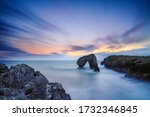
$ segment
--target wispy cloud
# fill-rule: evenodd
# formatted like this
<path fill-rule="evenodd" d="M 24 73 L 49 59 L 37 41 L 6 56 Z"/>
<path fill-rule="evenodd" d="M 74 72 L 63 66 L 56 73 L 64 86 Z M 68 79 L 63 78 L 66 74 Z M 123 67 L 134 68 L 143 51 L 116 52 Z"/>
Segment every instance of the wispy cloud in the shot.
<path fill-rule="evenodd" d="M 139 36 L 131 35 L 138 31 L 142 30 L 146 25 L 148 23 L 144 22 L 141 22 L 143 23 L 140 23 L 136 25 L 130 29 L 126 31 L 122 34 L 117 34 L 109 35 L 103 38 L 98 38 L 94 40 L 96 46 L 98 50 L 103 50 L 104 48 L 104 52 L 110 51 L 109 52 L 113 51 L 115 52 L 124 51 L 129 49 L 133 49 L 133 50 L 138 48 L 139 46 L 139 48 L 146 47 L 146 45 L 145 47 L 147 41 L 149 41 L 150 41 L 150 40 L 148 40 L 148 37 Z M 136 45 L 138 46 L 133 46 Z"/>
<path fill-rule="evenodd" d="M 147 0 L 143 0 L 147 2 L 124 1 L 120 1 L 116 0 L 112 1 L 88 0 L 80 1 L 76 0 L 68 2 L 64 1 L 58 2 L 54 0 L 40 0 L 36 1 L 32 0 L 0 0 L 0 54 L 1 58 L 4 57 L 23 56 L 27 55 L 34 56 L 56 56 L 67 55 L 71 56 L 78 55 L 82 55 L 92 53 L 105 53 L 118 52 L 129 51 L 146 48 L 150 43 L 148 31 L 146 32 L 149 28 L 146 28 L 150 25 L 148 22 L 150 17 L 149 10 L 149 6 Z M 133 21 L 138 15 L 140 17 L 134 23 Z M 138 22 L 141 22 L 136 25 L 133 25 Z"/>
<path fill-rule="evenodd" d="M 145 26 L 146 26 L 147 22 L 145 21 L 136 25 L 130 29 L 124 32 L 121 36 L 125 37 L 131 35 L 129 34 L 135 33 L 135 32 L 140 30 L 141 29 Z"/>
<path fill-rule="evenodd" d="M 49 44 L 45 41 L 47 41 L 44 36 L 44 35 L 42 37 L 42 33 L 45 34 L 47 32 L 57 32 L 61 33 L 63 30 L 63 29 L 56 25 L 43 19 L 40 17 L 29 8 L 31 7 L 26 6 L 26 9 L 22 9 L 19 7 L 14 6 L 12 3 L 12 1 L 7 1 L 1 0 L 0 3 L 0 45 L 0 49 L 1 53 L 2 53 L 8 56 L 8 55 L 13 56 L 16 54 L 24 55 L 26 53 L 31 54 L 31 52 L 27 51 L 19 45 L 23 45 L 24 42 L 29 43 L 33 43 L 33 47 L 36 43 L 44 43 Z M 50 34 L 49 36 L 49 42 L 54 42 L 55 40 L 50 37 Z M 32 47 L 32 44 L 28 45 Z M 27 5 L 26 3 L 24 6 Z M 15 42 L 15 46 L 14 44 Z"/>
<path fill-rule="evenodd" d="M 108 35 L 104 37 L 100 37 L 91 42 L 91 44 L 87 45 L 80 46 L 76 45 L 74 45 L 70 46 L 70 50 L 68 50 L 68 54 L 71 55 L 76 55 L 92 53 L 100 53 L 109 52 L 107 53 L 117 52 L 128 51 L 135 50 L 148 47 L 147 46 L 147 42 L 149 41 L 150 43 L 150 40 L 148 40 L 148 37 L 138 36 L 136 36 L 133 34 L 141 30 L 146 26 L 147 22 L 143 22 L 136 25 L 130 29 L 126 31 L 122 34 L 116 34 Z"/>
<path fill-rule="evenodd" d="M 71 51 L 78 51 L 82 50 L 89 51 L 93 51 L 95 49 L 95 45 L 89 44 L 91 45 L 84 45 L 86 46 L 82 45 L 84 46 L 71 45 L 70 47 Z"/>
<path fill-rule="evenodd" d="M 49 22 L 48 22 L 37 15 L 27 6 L 27 9 L 17 9 L 17 7 L 14 7 L 8 3 L 4 1 L 1 1 L 1 9 L 0 7 L 1 11 L 0 13 L 3 17 L 4 15 L 4 18 L 10 18 L 10 22 L 12 20 L 16 21 L 14 20 L 18 21 L 16 20 L 20 21 L 30 24 L 38 28 L 40 28 L 44 30 L 52 30 L 50 31 L 60 30 L 58 29 L 60 28 L 55 25 Z M 24 28 L 26 27 L 21 27 Z M 3 18 L 2 16 L 1 18 Z"/>

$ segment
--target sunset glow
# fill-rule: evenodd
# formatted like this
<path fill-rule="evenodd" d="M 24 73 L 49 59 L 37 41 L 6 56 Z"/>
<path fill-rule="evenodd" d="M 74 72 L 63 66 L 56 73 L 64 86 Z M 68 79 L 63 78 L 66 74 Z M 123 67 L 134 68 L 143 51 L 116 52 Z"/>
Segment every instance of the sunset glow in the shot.
<path fill-rule="evenodd" d="M 150 55 L 150 20 L 149 7 L 147 1 L 143 2 L 134 0 L 131 1 L 127 0 L 120 1 L 116 0 L 110 1 L 112 0 L 58 0 L 37 0 L 39 1 L 31 0 L 14 0 L 12 3 L 12 0 L 1 0 L 0 9 L 0 16 L 0 53 L 1 59 L 7 59 L 23 57 L 24 58 L 28 58 L 28 56 L 41 59 L 42 55 L 47 57 L 47 59 L 54 58 L 57 56 L 57 58 L 65 57 L 67 59 L 76 56 L 80 56 L 93 53 L 99 55 L 104 53 L 106 54 L 119 53 L 124 54 L 124 52 L 136 53 L 140 52 L 141 55 Z"/>

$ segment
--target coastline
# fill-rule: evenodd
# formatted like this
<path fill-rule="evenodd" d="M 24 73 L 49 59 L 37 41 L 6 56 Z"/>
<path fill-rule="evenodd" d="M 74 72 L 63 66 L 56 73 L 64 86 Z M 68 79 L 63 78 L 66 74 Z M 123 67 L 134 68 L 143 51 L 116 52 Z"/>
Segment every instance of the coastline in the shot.
<path fill-rule="evenodd" d="M 29 66 L 25 64 L 18 64 L 9 68 L 4 64 L 0 64 L 0 99 L 3 100 L 69 100 L 71 99 L 70 95 L 65 92 L 65 90 L 60 83 L 55 83 L 49 82 L 47 78 L 42 74 L 38 71 L 36 71 L 32 68 Z"/>
<path fill-rule="evenodd" d="M 107 68 L 112 69 L 116 71 L 122 72 L 127 74 L 125 75 L 127 76 L 134 77 L 139 79 L 146 80 L 150 80 L 150 71 L 149 73 L 150 67 L 150 56 L 132 56 L 116 55 L 111 55 L 113 56 L 109 56 L 104 59 L 101 63 L 103 65 Z"/>

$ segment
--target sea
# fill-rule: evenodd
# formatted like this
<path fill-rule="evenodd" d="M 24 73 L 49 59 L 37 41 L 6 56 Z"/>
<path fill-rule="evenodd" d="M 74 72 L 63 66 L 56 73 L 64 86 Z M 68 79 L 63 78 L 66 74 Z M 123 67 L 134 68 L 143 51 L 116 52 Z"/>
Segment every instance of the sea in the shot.
<path fill-rule="evenodd" d="M 58 60 L 54 61 L 50 60 L 52 61 L 0 61 L 0 63 L 5 63 L 8 67 L 18 64 L 26 64 L 32 67 L 37 71 L 39 71 L 51 82 L 56 82 L 61 83 L 66 92 L 70 94 L 71 98 L 71 99 L 76 100 L 149 100 L 150 98 L 150 82 L 136 79 L 130 77 L 126 77 L 124 73 L 117 72 L 106 68 L 99 63 L 100 71 L 101 72 L 95 72 L 89 68 L 88 64 L 83 68 L 79 68 L 76 63 L 76 61 L 68 60 Z"/>

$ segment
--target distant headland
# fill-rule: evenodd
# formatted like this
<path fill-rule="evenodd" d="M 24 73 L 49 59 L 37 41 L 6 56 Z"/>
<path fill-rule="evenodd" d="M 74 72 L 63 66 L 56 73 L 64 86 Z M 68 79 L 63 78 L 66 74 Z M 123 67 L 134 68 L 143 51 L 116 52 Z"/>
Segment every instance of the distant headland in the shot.
<path fill-rule="evenodd" d="M 111 55 L 113 56 L 109 56 L 104 59 L 101 63 L 102 64 L 106 67 L 114 70 L 126 73 L 127 76 L 129 76 L 137 78 L 144 80 L 150 80 L 150 56 L 127 56 L 121 55 L 115 56 L 117 55 Z"/>

